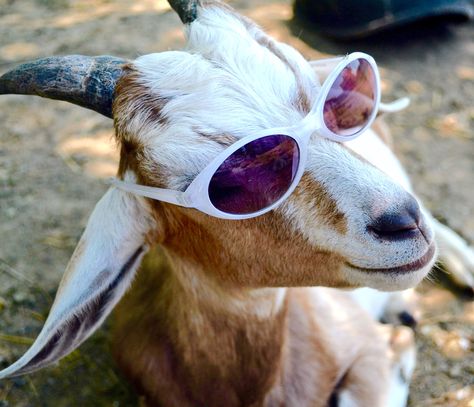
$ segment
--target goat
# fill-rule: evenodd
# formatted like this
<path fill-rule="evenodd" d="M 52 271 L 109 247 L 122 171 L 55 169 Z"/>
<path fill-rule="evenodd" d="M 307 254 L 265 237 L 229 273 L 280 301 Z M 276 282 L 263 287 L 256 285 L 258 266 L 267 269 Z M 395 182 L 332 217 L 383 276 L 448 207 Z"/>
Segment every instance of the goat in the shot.
<path fill-rule="evenodd" d="M 413 334 L 400 327 L 383 331 L 374 320 L 392 308 L 401 294 L 362 289 L 353 293 L 339 290 L 366 287 L 390 291 L 414 287 L 427 273 L 435 260 L 434 228 L 447 243 L 446 255 L 459 254 L 463 265 L 460 275 L 474 265 L 472 254 L 461 239 L 435 222 L 424 209 L 414 210 L 418 229 L 409 237 L 400 237 L 393 228 L 376 237 L 366 230 L 370 223 L 388 213 L 401 216 L 417 205 L 400 164 L 373 130 L 344 145 L 312 135 L 306 172 L 293 194 L 278 208 L 258 218 L 236 221 L 217 219 L 194 210 L 138 197 L 111 186 L 97 205 L 66 270 L 50 314 L 37 340 L 22 358 L 0 374 L 0 378 L 29 373 L 53 363 L 76 348 L 94 332 L 126 292 L 145 254 L 151 249 L 133 285 L 115 311 L 115 354 L 121 368 L 145 396 L 149 406 L 222 406 L 253 405 L 324 406 L 338 398 L 340 405 L 377 406 L 404 406 L 414 362 Z M 227 146 L 249 133 L 302 120 L 319 90 L 314 68 L 293 49 L 270 38 L 251 22 L 218 1 L 176 1 L 171 2 L 187 27 L 187 51 L 147 55 L 130 62 L 111 57 L 88 58 L 79 56 L 45 59 L 18 68 L 0 78 L 0 93 L 28 93 L 70 101 L 113 118 L 121 151 L 118 178 L 154 187 L 184 190 L 197 173 Z M 166 260 L 156 251 L 159 244 Z"/>

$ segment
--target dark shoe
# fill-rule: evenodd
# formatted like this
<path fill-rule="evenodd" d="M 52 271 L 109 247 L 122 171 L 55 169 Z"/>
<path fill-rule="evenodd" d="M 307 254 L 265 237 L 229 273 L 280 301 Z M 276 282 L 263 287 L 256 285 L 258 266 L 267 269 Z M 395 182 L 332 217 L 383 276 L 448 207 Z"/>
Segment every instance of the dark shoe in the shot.
<path fill-rule="evenodd" d="M 440 16 L 466 20 L 474 18 L 474 3 L 470 0 L 295 0 L 294 8 L 296 16 L 314 22 L 315 29 L 325 34 L 336 38 L 347 39 L 366 36 L 379 30 L 411 22 L 424 18 Z"/>

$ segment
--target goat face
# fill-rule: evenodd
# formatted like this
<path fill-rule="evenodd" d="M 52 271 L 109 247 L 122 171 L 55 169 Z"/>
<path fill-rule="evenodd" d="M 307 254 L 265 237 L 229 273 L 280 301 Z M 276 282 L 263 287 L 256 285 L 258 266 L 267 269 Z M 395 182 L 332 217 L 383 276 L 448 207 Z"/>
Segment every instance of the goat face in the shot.
<path fill-rule="evenodd" d="M 312 137 L 305 175 L 291 197 L 274 211 L 258 218 L 244 221 L 228 221 L 212 218 L 197 211 L 154 202 L 155 213 L 160 210 L 160 239 L 168 249 L 203 267 L 209 273 L 228 283 L 251 286 L 323 285 L 345 287 L 369 286 L 386 290 L 403 289 L 419 282 L 431 267 L 434 254 L 431 231 L 424 219 L 414 198 L 395 182 L 345 145 L 324 139 L 315 133 Z M 296 124 L 304 117 L 318 96 L 319 86 L 318 79 L 309 64 L 293 49 L 270 39 L 251 23 L 222 7 L 202 8 L 198 19 L 189 26 L 186 52 L 167 52 L 140 57 L 128 68 L 118 85 L 114 109 L 118 139 L 123 145 L 120 175 L 151 186 L 184 190 L 198 173 L 221 151 L 235 140 L 265 129 Z"/>
<path fill-rule="evenodd" d="M 419 282 L 431 267 L 435 250 L 431 232 L 414 198 L 388 176 L 351 150 L 374 138 L 370 130 L 353 144 L 345 145 L 324 139 L 315 133 L 311 138 L 306 172 L 294 193 L 277 209 L 260 217 L 241 221 L 224 221 L 196 211 L 145 199 L 111 188 L 97 205 L 67 268 L 49 316 L 35 343 L 17 362 L 0 373 L 0 379 L 37 370 L 54 362 L 81 344 L 100 324 L 125 292 L 148 244 L 159 242 L 177 259 L 188 263 L 214 281 L 236 287 L 291 286 L 322 285 L 336 287 L 368 286 L 388 290 L 404 289 Z M 122 61 L 107 57 L 90 58 L 78 56 L 46 59 L 26 64 L 0 77 L 0 93 L 36 94 L 71 101 L 109 116 L 115 78 L 122 76 L 116 88 L 113 115 L 121 148 L 120 177 L 143 184 L 181 190 L 224 148 L 238 139 L 263 129 L 296 124 L 306 115 L 318 96 L 319 83 L 309 64 L 291 47 L 274 42 L 254 25 L 218 2 L 196 1 L 180 15 L 189 24 L 187 50 L 143 56 L 121 70 Z M 376 154 L 382 154 L 387 148 L 379 146 Z M 64 82 L 71 89 L 63 89 Z"/>

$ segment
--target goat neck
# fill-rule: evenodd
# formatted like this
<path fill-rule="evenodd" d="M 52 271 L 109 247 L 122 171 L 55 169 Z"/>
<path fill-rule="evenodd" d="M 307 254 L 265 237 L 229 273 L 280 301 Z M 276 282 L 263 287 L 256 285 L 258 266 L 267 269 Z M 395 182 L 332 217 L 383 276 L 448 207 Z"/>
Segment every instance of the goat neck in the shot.
<path fill-rule="evenodd" d="M 118 362 L 132 380 L 147 394 L 152 395 L 164 405 L 204 405 L 208 406 L 261 405 L 268 393 L 278 382 L 286 337 L 287 315 L 286 289 L 274 288 L 250 289 L 227 287 L 212 279 L 202 266 L 176 256 L 170 250 L 164 249 L 168 259 L 167 264 L 156 260 L 161 257 L 155 251 L 146 259 L 134 288 L 119 306 L 116 316 L 115 352 Z M 142 318 L 135 318 L 138 312 Z"/>

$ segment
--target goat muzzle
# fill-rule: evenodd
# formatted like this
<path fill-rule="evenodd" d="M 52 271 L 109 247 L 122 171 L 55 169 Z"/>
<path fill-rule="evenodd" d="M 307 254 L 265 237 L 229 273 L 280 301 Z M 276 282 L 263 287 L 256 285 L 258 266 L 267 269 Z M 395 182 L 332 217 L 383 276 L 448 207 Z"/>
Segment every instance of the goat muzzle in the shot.
<path fill-rule="evenodd" d="M 67 56 L 45 58 L 25 63 L 0 76 L 0 94 L 14 94 L 35 95 L 53 99 L 66 101 L 95 111 L 107 117 L 112 118 L 112 106 L 116 84 L 122 73 L 122 67 L 129 61 L 111 56 L 94 56 L 71 55 Z"/>

